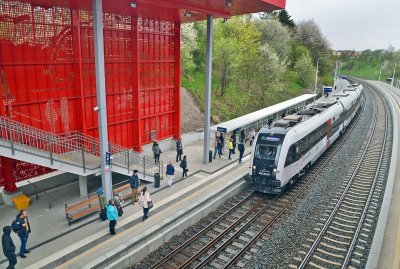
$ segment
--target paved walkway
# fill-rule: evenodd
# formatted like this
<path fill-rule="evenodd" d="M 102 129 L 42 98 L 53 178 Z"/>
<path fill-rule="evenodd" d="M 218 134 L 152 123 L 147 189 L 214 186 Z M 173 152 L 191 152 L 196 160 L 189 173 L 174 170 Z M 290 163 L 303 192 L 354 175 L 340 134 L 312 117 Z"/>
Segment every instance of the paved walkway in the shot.
<path fill-rule="evenodd" d="M 98 218 L 98 214 L 94 214 L 74 223 L 69 227 L 64 212 L 64 203 L 79 196 L 79 190 L 78 181 L 47 191 L 52 202 L 52 209 L 48 208 L 47 198 L 41 195 L 37 201 L 33 195 L 31 202 L 31 206 L 28 210 L 32 229 L 32 233 L 29 238 L 28 245 L 32 252 L 27 259 L 18 259 L 18 264 L 16 268 L 23 268 L 45 258 L 52 253 L 54 253 L 62 247 L 67 247 L 88 236 L 95 234 L 100 231 L 107 232 L 108 222 L 101 222 Z M 166 197 L 173 195 L 178 190 L 184 189 L 193 184 L 199 182 L 206 177 L 231 164 L 237 165 L 238 152 L 233 156 L 232 160 L 228 160 L 227 155 L 223 156 L 206 165 L 202 163 L 202 141 L 198 141 L 184 146 L 184 152 L 187 156 L 188 160 L 188 179 L 182 180 L 182 175 L 179 163 L 175 162 L 176 153 L 175 150 L 171 150 L 163 152 L 160 159 L 166 164 L 169 160 L 173 161 L 176 169 L 175 183 L 172 188 L 167 187 L 166 179 L 161 181 L 161 188 L 155 189 L 152 184 L 147 185 L 155 201 L 160 201 Z M 0 209 L 0 223 L 1 227 L 10 224 L 17 214 L 17 210 L 3 205 Z M 127 201 L 124 215 L 121 219 L 121 221 L 136 214 L 141 214 L 141 209 L 137 206 L 129 206 L 130 201 Z M 101 182 L 90 182 L 88 187 L 90 191 L 94 191 L 100 186 Z M 12 235 L 18 251 L 20 246 L 20 239 L 14 234 Z M 2 253 L 0 255 L 0 268 L 5 268 L 4 257 Z M 248 164 L 245 161 L 240 167 L 247 169 Z M 249 154 L 250 148 L 248 144 L 244 153 Z M 58 243 L 62 241 L 62 245 Z"/>

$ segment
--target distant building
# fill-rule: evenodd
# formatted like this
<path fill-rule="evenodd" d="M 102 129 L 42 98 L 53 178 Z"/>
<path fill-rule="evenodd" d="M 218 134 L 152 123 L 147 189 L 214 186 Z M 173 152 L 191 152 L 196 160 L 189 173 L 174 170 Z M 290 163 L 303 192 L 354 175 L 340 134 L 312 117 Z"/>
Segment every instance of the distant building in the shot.
<path fill-rule="evenodd" d="M 332 51 L 333 55 L 340 57 L 355 57 L 360 56 L 362 52 L 361 51 L 349 50 L 334 50 Z"/>

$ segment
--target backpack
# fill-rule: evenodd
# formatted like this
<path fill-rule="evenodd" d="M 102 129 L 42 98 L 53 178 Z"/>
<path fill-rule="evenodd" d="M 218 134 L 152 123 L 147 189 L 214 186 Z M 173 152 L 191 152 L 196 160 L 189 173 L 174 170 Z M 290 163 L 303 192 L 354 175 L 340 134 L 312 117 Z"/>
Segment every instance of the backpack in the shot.
<path fill-rule="evenodd" d="M 19 233 L 21 229 L 16 219 L 14 219 L 11 224 L 11 226 L 12 230 L 16 233 Z"/>

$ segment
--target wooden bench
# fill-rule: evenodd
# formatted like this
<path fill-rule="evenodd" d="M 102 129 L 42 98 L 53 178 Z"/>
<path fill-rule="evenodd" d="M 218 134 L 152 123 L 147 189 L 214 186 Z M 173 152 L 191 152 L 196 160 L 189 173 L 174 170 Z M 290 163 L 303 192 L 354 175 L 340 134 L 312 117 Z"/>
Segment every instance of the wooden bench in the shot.
<path fill-rule="evenodd" d="M 65 211 L 69 226 L 74 221 L 96 212 L 100 211 L 100 206 L 97 194 L 92 196 L 92 197 L 85 199 L 81 201 L 77 201 L 76 203 L 71 205 L 65 204 Z M 127 200 L 125 199 L 131 198 L 131 194 L 132 194 L 130 185 L 129 183 L 118 187 L 113 190 L 114 194 L 122 193 L 122 200 Z M 138 194 L 142 190 L 143 186 L 138 188 Z"/>
<path fill-rule="evenodd" d="M 131 198 L 132 192 L 131 188 L 129 183 L 124 185 L 123 185 L 114 189 L 114 195 L 121 193 L 122 195 L 122 200 L 126 200 L 127 198 Z M 138 195 L 140 192 L 143 188 L 143 186 L 139 186 L 138 191 Z"/>
<path fill-rule="evenodd" d="M 65 209 L 66 217 L 68 221 L 68 224 L 71 225 L 71 222 L 91 214 L 100 210 L 100 206 L 97 195 L 90 198 L 69 206 L 65 203 Z"/>

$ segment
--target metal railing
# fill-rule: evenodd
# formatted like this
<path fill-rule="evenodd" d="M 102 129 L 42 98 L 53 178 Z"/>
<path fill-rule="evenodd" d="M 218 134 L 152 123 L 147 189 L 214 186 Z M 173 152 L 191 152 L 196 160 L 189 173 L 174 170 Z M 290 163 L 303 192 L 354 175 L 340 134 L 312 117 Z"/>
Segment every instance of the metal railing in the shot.
<path fill-rule="evenodd" d="M 50 195 L 44 190 L 39 187 L 34 183 L 33 183 L 28 180 L 27 182 L 34 187 L 35 191 L 34 190 L 35 194 L 36 200 L 39 200 L 39 194 L 40 192 L 44 194 L 47 200 L 48 204 L 48 208 L 51 209 L 52 207 L 51 201 L 50 199 Z"/>
<path fill-rule="evenodd" d="M 77 131 L 61 134 L 54 134 L 10 119 L 5 117 L 0 117 L 0 146 L 6 147 L 10 148 L 13 155 L 16 150 L 49 159 L 51 164 L 49 167 L 56 161 L 65 163 L 82 168 L 85 174 L 87 170 L 95 170 L 100 169 L 100 144 L 99 139 L 89 136 Z M 145 175 L 154 175 L 154 173 L 160 173 L 162 164 L 155 164 L 153 160 L 130 149 L 109 142 L 109 148 L 112 158 L 112 166 L 116 166 L 127 170 L 127 173 L 136 169 Z"/>

